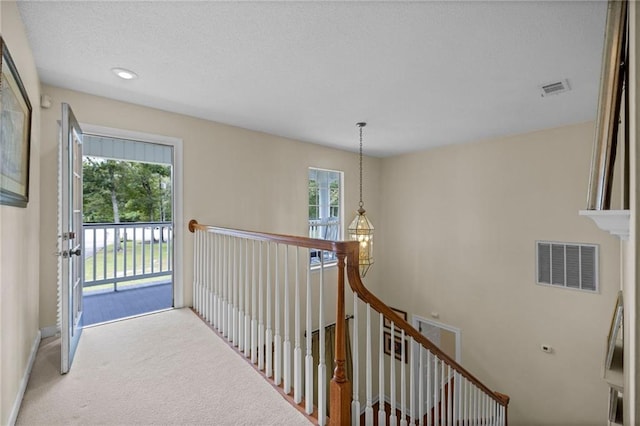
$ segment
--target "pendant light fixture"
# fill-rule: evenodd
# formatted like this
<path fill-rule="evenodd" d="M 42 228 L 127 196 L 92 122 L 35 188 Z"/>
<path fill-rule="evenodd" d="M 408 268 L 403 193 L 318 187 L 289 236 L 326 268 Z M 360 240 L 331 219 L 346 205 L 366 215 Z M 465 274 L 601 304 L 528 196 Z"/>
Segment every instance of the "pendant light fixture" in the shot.
<path fill-rule="evenodd" d="M 359 267 L 361 276 L 364 277 L 368 271 L 370 267 L 374 262 L 373 255 L 373 241 L 374 227 L 366 215 L 366 211 L 363 207 L 362 195 L 363 179 L 363 159 L 363 129 L 366 125 L 365 121 L 356 124 L 359 128 L 360 143 L 359 158 L 360 186 L 360 195 L 359 208 L 356 216 L 349 226 L 348 230 L 350 239 L 359 242 Z"/>

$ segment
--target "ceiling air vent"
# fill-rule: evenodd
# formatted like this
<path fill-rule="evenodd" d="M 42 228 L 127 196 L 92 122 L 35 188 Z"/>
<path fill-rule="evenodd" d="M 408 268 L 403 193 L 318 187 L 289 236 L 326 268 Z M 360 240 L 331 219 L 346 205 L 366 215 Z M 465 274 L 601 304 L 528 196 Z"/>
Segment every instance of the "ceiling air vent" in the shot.
<path fill-rule="evenodd" d="M 554 95 L 569 91 L 570 87 L 567 79 L 564 80 L 550 83 L 540 86 L 543 98 L 550 95 Z"/>

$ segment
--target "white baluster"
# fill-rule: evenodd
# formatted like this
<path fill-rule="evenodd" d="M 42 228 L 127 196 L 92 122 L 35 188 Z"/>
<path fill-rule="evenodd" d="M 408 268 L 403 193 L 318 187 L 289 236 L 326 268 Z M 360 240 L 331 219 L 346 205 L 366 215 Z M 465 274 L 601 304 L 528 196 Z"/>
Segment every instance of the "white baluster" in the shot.
<path fill-rule="evenodd" d="M 290 313 L 289 296 L 290 292 L 289 285 L 289 247 L 285 245 L 285 256 L 284 260 L 285 272 L 284 306 L 284 346 L 283 350 L 284 360 L 283 376 L 284 386 L 284 393 L 289 394 L 291 390 L 291 353 L 290 330 Z"/>
<path fill-rule="evenodd" d="M 206 261 L 207 266 L 206 269 L 206 291 L 202 292 L 205 302 L 204 310 L 206 311 L 206 317 L 209 324 L 213 324 L 213 302 L 214 292 L 213 292 L 215 260 L 215 247 L 213 244 L 214 235 L 207 232 L 205 235 L 205 242 L 208 248 L 208 253 Z"/>
<path fill-rule="evenodd" d="M 197 270 L 196 281 L 198 285 L 198 312 L 207 320 L 207 313 L 205 307 L 204 292 L 205 294 L 205 284 L 204 269 L 207 262 L 206 256 L 207 252 L 204 243 L 204 231 L 196 231 L 197 256 L 198 264 L 196 270 Z"/>
<path fill-rule="evenodd" d="M 439 359 L 434 353 L 433 380 L 433 403 L 434 419 L 433 424 L 436 426 L 440 426 L 440 415 L 439 404 L 439 386 L 440 380 L 439 367 Z"/>
<path fill-rule="evenodd" d="M 318 377 L 318 421 L 320 426 L 326 425 L 326 374 L 325 351 L 325 331 L 324 308 L 324 253 L 321 253 L 320 257 L 321 261 L 320 272 L 319 295 L 319 354 Z"/>
<path fill-rule="evenodd" d="M 423 410 L 424 402 L 424 387 L 425 375 L 423 347 L 419 342 L 417 346 L 418 366 L 418 384 L 417 407 L 417 415 L 418 421 L 417 423 L 421 426 L 423 426 L 424 422 L 424 408 Z"/>
<path fill-rule="evenodd" d="M 222 257 L 223 255 L 222 240 L 221 236 L 212 232 L 206 237 L 212 250 L 211 257 L 215 263 L 212 273 L 212 282 L 209 290 L 205 297 L 209 300 L 206 302 L 210 305 L 209 309 L 211 313 L 210 319 L 212 326 L 216 327 L 217 330 L 221 331 L 221 325 L 220 308 L 221 310 L 220 300 L 221 296 L 220 291 L 222 283 Z"/>
<path fill-rule="evenodd" d="M 313 316 L 312 307 L 311 280 L 311 266 L 310 262 L 307 262 L 306 289 L 306 345 L 305 368 L 305 412 L 308 414 L 312 414 L 313 410 L 313 396 L 314 392 L 313 371 L 312 342 L 312 314 Z M 308 257 L 310 260 L 310 255 L 308 252 Z"/>
<path fill-rule="evenodd" d="M 385 426 L 386 424 L 385 404 L 384 381 L 384 317 L 381 312 L 379 315 L 379 380 L 378 423 L 379 426 Z"/>
<path fill-rule="evenodd" d="M 474 385 L 473 389 L 474 393 L 474 422 L 475 426 L 480 424 L 480 420 L 479 399 L 479 393 L 477 387 Z"/>
<path fill-rule="evenodd" d="M 279 256 L 279 244 L 276 244 L 275 255 L 275 327 L 274 344 L 275 348 L 274 353 L 274 362 L 275 366 L 274 371 L 274 382 L 278 387 L 281 383 L 282 377 L 282 340 L 280 326 L 280 277 L 279 273 L 280 269 Z"/>
<path fill-rule="evenodd" d="M 238 239 L 234 236 L 232 240 L 232 245 L 231 262 L 232 266 L 231 269 L 233 274 L 232 285 L 231 312 L 231 330 L 232 342 L 234 346 L 238 346 L 238 340 L 237 317 L 238 313 L 237 306 L 237 298 L 238 294 L 237 283 L 238 278 L 237 273 L 237 247 Z"/>
<path fill-rule="evenodd" d="M 370 304 L 367 304 L 366 329 L 366 397 L 365 420 L 365 425 L 370 426 L 374 425 L 372 385 L 372 371 L 373 367 L 372 362 L 372 337 L 371 330 L 372 326 L 371 321 L 371 309 Z M 353 328 L 356 329 L 359 327 L 358 323 L 354 319 Z M 353 369 L 358 368 L 358 362 L 354 362 Z M 353 294 L 354 299 L 358 298 L 357 294 Z"/>
<path fill-rule="evenodd" d="M 467 417 L 467 421 L 469 425 L 475 425 L 474 412 L 474 397 L 473 386 L 472 382 L 468 381 L 466 386 L 467 388 L 468 407 L 467 410 L 468 414 Z"/>
<path fill-rule="evenodd" d="M 498 401 L 492 400 L 492 409 L 493 423 L 494 425 L 498 425 L 499 423 L 499 406 L 497 402 Z"/>
<path fill-rule="evenodd" d="M 407 357 L 405 343 L 405 333 L 404 329 L 401 329 L 401 358 L 400 362 L 401 368 L 401 381 L 400 379 L 401 386 L 400 390 L 401 394 L 401 413 L 400 426 L 407 426 L 406 413 L 406 362 Z"/>
<path fill-rule="evenodd" d="M 488 424 L 489 416 L 489 399 L 487 395 L 488 394 L 483 393 L 484 405 L 484 412 L 483 416 L 485 424 Z"/>
<path fill-rule="evenodd" d="M 461 419 L 460 408 L 461 410 L 461 386 L 460 373 L 454 370 L 454 382 L 455 384 L 454 389 L 456 396 L 454 402 L 454 414 L 453 421 L 455 425 L 459 424 Z"/>
<path fill-rule="evenodd" d="M 417 347 L 415 344 L 413 337 L 410 337 L 409 342 L 409 347 L 411 351 L 411 360 L 409 366 L 409 376 L 410 380 L 409 389 L 409 396 L 410 406 L 409 413 L 410 419 L 409 423 L 412 425 L 415 424 L 416 409 L 415 402 L 415 366 L 414 357 L 417 352 Z"/>
<path fill-rule="evenodd" d="M 470 390 L 469 381 L 463 376 L 463 392 L 464 390 L 463 399 L 464 404 L 462 412 L 463 412 L 464 426 L 470 425 L 470 405 L 471 407 L 470 398 Z"/>
<path fill-rule="evenodd" d="M 353 296 L 353 323 L 354 325 L 352 335 L 352 342 L 351 346 L 352 350 L 352 369 L 353 373 L 352 384 L 352 404 L 351 408 L 352 418 L 352 425 L 358 425 L 360 416 L 359 387 L 359 371 L 358 362 L 359 358 L 358 337 L 358 298 L 355 293 Z M 348 328 L 348 323 L 346 325 Z"/>
<path fill-rule="evenodd" d="M 244 287 L 245 278 L 243 274 L 246 261 L 243 255 L 243 244 L 246 245 L 247 239 L 239 239 L 239 252 L 238 275 L 238 308 L 239 306 L 237 322 L 238 320 L 238 350 L 243 353 L 245 345 L 244 327 L 245 305 Z"/>
<path fill-rule="evenodd" d="M 200 288 L 199 284 L 200 260 L 199 233 L 200 231 L 196 230 L 194 233 L 194 243 L 193 247 L 194 255 L 194 260 L 193 264 L 194 272 L 194 277 L 192 285 L 193 292 L 194 296 L 194 300 L 193 302 L 194 308 L 197 312 L 201 313 L 199 301 L 200 301 L 199 292 Z"/>
<path fill-rule="evenodd" d="M 265 328 L 264 321 L 263 302 L 264 298 L 263 287 L 264 276 L 263 257 L 263 243 L 261 240 L 258 245 L 259 251 L 259 294 L 258 298 L 259 306 L 258 340 L 258 367 L 260 370 L 264 370 L 264 340 Z"/>
<path fill-rule="evenodd" d="M 300 284 L 299 269 L 300 271 L 299 247 L 296 247 L 295 262 L 295 272 L 294 317 L 294 387 L 294 402 L 297 404 L 302 401 L 302 355 L 300 343 L 300 301 L 299 290 Z"/>
<path fill-rule="evenodd" d="M 446 365 L 444 360 L 440 360 L 440 371 L 439 369 L 440 375 L 439 381 L 440 391 L 440 423 L 446 422 L 446 404 L 445 391 L 446 391 L 445 387 L 446 381 L 445 377 L 446 373 Z"/>
<path fill-rule="evenodd" d="M 250 264 L 251 262 L 249 245 L 249 240 L 247 240 L 245 246 L 245 262 L 244 267 L 245 271 L 244 278 L 245 310 L 244 325 L 244 354 L 246 358 L 249 358 L 251 354 L 251 318 L 250 314 L 251 306 L 251 296 L 250 285 L 251 281 L 250 272 Z"/>
<path fill-rule="evenodd" d="M 204 239 L 206 234 L 205 231 L 196 231 L 196 241 L 197 249 L 196 258 L 198 266 L 197 267 L 197 275 L 194 277 L 197 282 L 197 291 L 194 295 L 197 293 L 198 301 L 197 300 L 198 311 L 203 318 L 207 320 L 206 304 L 205 297 L 205 285 L 206 281 L 205 270 L 207 261 L 206 257 L 206 251 L 204 243 Z M 194 306 L 196 306 L 196 302 L 194 299 Z"/>
<path fill-rule="evenodd" d="M 267 377 L 273 377 L 273 334 L 271 318 L 272 317 L 271 308 L 272 293 L 271 288 L 272 288 L 271 277 L 271 244 L 269 241 L 267 244 L 267 288 L 266 311 L 266 373 Z"/>
<path fill-rule="evenodd" d="M 217 257 L 217 274 L 218 276 L 215 290 L 216 298 L 215 304 L 217 312 L 216 319 L 216 327 L 219 332 L 222 332 L 223 322 L 223 304 L 222 300 L 223 278 L 223 269 L 224 249 L 223 245 L 224 241 L 224 237 L 221 235 L 217 235 L 218 244 Z"/>
<path fill-rule="evenodd" d="M 453 394 L 452 385 L 453 384 L 452 377 L 452 372 L 451 367 L 449 364 L 447 367 L 448 370 L 447 377 L 448 396 L 447 403 L 447 423 L 449 426 L 453 426 L 453 405 L 452 392 Z"/>
<path fill-rule="evenodd" d="M 256 263 L 256 243 L 255 239 L 252 243 L 252 278 L 251 283 L 252 287 L 252 291 L 251 332 L 251 362 L 255 364 L 257 363 L 257 347 L 258 343 L 257 338 L 257 286 Z"/>
<path fill-rule="evenodd" d="M 227 316 L 226 320 L 228 341 L 233 342 L 233 273 L 233 267 L 232 263 L 233 257 L 233 237 L 229 236 L 228 238 L 227 251 L 227 291 L 226 296 L 227 308 Z"/>
<path fill-rule="evenodd" d="M 221 331 L 224 337 L 228 336 L 227 335 L 227 292 L 227 286 L 228 284 L 227 279 L 228 251 L 228 237 L 223 235 L 222 244 L 222 251 L 223 255 L 221 268 L 222 270 L 222 286 L 220 294 L 222 315 L 221 327 Z"/>
<path fill-rule="evenodd" d="M 204 231 L 200 231 L 199 246 L 200 251 L 199 256 L 200 265 L 199 266 L 199 275 L 198 279 L 199 283 L 199 313 L 209 322 L 212 320 L 208 317 L 207 306 L 207 292 L 205 271 L 207 260 L 208 262 L 207 253 L 206 242 L 208 234 Z"/>
<path fill-rule="evenodd" d="M 397 425 L 396 405 L 396 373 L 395 350 L 395 324 L 392 320 L 391 324 L 390 343 L 391 348 L 390 361 L 390 403 L 391 405 L 390 410 L 389 425 L 393 426 Z"/>
<path fill-rule="evenodd" d="M 433 402 L 432 393 L 433 388 L 432 383 L 434 374 L 433 370 L 434 362 L 430 351 L 426 350 L 426 385 L 427 417 L 427 426 L 432 426 L 432 411 L 431 407 Z"/>

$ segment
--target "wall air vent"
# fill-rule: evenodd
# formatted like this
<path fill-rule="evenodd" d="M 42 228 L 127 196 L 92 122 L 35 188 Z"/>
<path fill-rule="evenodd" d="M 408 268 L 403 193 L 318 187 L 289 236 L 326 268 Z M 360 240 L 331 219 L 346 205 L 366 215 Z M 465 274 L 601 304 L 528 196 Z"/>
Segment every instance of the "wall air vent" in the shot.
<path fill-rule="evenodd" d="M 564 80 L 550 83 L 539 86 L 542 93 L 541 96 L 545 97 L 547 96 L 554 95 L 569 91 L 570 87 L 567 79 Z"/>
<path fill-rule="evenodd" d="M 574 289 L 592 292 L 598 292 L 598 246 L 590 244 L 564 243 L 537 241 L 536 261 L 537 279 L 538 284 Z"/>

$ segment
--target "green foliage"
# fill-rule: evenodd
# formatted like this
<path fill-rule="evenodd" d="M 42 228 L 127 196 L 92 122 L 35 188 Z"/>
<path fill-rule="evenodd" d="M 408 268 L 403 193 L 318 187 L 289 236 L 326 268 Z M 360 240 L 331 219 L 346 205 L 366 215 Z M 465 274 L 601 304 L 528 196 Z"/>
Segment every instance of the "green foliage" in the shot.
<path fill-rule="evenodd" d="M 163 165 L 102 159 L 93 157 L 84 157 L 83 162 L 83 204 L 84 221 L 88 223 L 109 223 L 147 221 L 171 221 L 171 167 Z"/>

